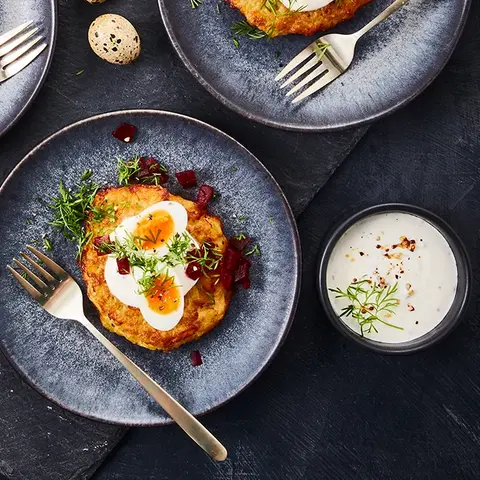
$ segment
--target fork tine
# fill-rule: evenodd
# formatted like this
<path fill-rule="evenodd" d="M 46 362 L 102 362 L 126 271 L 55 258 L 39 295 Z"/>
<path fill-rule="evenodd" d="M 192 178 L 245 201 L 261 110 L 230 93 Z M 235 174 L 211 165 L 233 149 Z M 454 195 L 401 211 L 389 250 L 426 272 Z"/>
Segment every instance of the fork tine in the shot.
<path fill-rule="evenodd" d="M 323 88 L 337 78 L 338 78 L 339 74 L 338 72 L 332 71 L 327 74 L 320 79 L 299 95 L 291 103 L 296 103 L 300 101 L 319 90 Z"/>
<path fill-rule="evenodd" d="M 299 65 L 304 61 L 308 59 L 311 55 L 315 53 L 313 48 L 316 43 L 316 41 L 309 45 L 290 61 L 275 78 L 276 82 L 284 77 L 291 71 Z"/>
<path fill-rule="evenodd" d="M 10 40 L 14 37 L 22 32 L 33 24 L 33 21 L 29 21 L 5 33 L 0 36 L 0 46 L 4 44 Z"/>
<path fill-rule="evenodd" d="M 18 59 L 40 41 L 42 40 L 42 37 L 38 36 L 26 44 L 25 44 L 13 50 L 0 59 L 0 67 L 4 67 Z"/>
<path fill-rule="evenodd" d="M 314 58 L 307 62 L 305 65 L 292 75 L 291 75 L 287 81 L 280 86 L 280 89 L 282 89 L 304 74 L 305 73 L 312 69 L 313 67 L 319 63 L 317 58 L 315 56 Z"/>
<path fill-rule="evenodd" d="M 32 297 L 38 301 L 43 297 L 39 291 L 35 288 L 24 278 L 15 270 L 9 265 L 7 265 L 7 269 L 11 272 L 20 284 Z"/>
<path fill-rule="evenodd" d="M 16 259 L 14 257 L 13 261 L 17 267 L 18 267 L 24 272 L 40 287 L 44 289 L 49 289 L 48 285 L 39 278 L 36 274 L 29 270 L 26 266 Z"/>
<path fill-rule="evenodd" d="M 324 63 L 320 65 L 309 74 L 300 82 L 294 87 L 289 91 L 288 91 L 286 95 L 289 96 L 291 95 L 309 83 L 327 70 L 328 67 L 327 67 Z"/>
<path fill-rule="evenodd" d="M 47 271 L 36 262 L 30 257 L 24 253 L 22 251 L 21 253 L 22 257 L 26 259 L 34 268 L 50 282 L 55 281 L 55 278 Z"/>
<path fill-rule="evenodd" d="M 46 264 L 48 268 L 58 275 L 62 276 L 63 277 L 69 277 L 69 274 L 62 268 L 56 263 L 40 251 L 34 247 L 27 244 L 27 248 L 41 260 Z"/>
<path fill-rule="evenodd" d="M 5 79 L 9 78 L 21 71 L 37 58 L 45 49 L 48 46 L 47 43 L 42 43 L 22 56 L 22 57 L 9 65 L 4 69 L 6 75 Z"/>
<path fill-rule="evenodd" d="M 0 47 L 0 58 L 13 50 L 23 43 L 40 30 L 36 27 L 31 29 L 25 33 Z"/>

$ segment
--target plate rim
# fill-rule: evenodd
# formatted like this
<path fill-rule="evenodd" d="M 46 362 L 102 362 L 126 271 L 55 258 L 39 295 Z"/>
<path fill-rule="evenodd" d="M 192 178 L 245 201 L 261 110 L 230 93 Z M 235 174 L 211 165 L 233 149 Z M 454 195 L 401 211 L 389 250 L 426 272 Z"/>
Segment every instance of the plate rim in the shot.
<path fill-rule="evenodd" d="M 56 0 L 48 0 L 52 8 L 52 33 L 50 37 L 50 42 L 48 47 L 47 60 L 42 71 L 40 78 L 37 84 L 24 105 L 14 117 L 6 126 L 3 130 L 0 130 L 0 137 L 4 136 L 24 115 L 38 95 L 45 82 L 51 66 L 56 46 L 58 27 L 58 8 Z"/>
<path fill-rule="evenodd" d="M 195 414 L 196 417 L 205 415 L 220 408 L 241 394 L 253 384 L 271 364 L 285 341 L 291 328 L 298 306 L 302 282 L 302 250 L 298 227 L 293 211 L 282 189 L 271 173 L 258 158 L 238 141 L 223 131 L 201 120 L 180 113 L 155 109 L 124 109 L 97 114 L 74 122 L 61 128 L 43 140 L 27 153 L 10 172 L 0 186 L 0 201 L 5 189 L 15 176 L 17 171 L 33 157 L 45 146 L 66 132 L 80 125 L 104 118 L 137 114 L 142 114 L 175 117 L 193 123 L 224 137 L 235 144 L 243 150 L 255 161 L 262 171 L 273 183 L 287 211 L 288 221 L 293 235 L 294 243 L 293 257 L 295 261 L 296 276 L 295 291 L 293 297 L 292 307 L 277 343 L 272 347 L 271 352 L 267 359 L 237 391 L 220 403 Z M 62 403 L 38 386 L 34 384 L 30 378 L 11 357 L 1 341 L 0 350 L 8 362 L 25 382 L 37 392 L 51 402 L 72 413 L 98 422 L 129 427 L 162 426 L 173 424 L 175 422 L 170 418 L 161 421 L 141 422 L 116 421 L 81 412 Z"/>
<path fill-rule="evenodd" d="M 335 126 L 315 126 L 307 125 L 301 126 L 292 123 L 275 121 L 256 114 L 252 114 L 247 110 L 239 105 L 232 102 L 209 83 L 198 71 L 195 67 L 194 62 L 190 60 L 181 47 L 174 32 L 174 29 L 166 13 L 166 9 L 164 5 L 165 0 L 157 0 L 160 12 L 166 31 L 175 50 L 182 61 L 188 70 L 205 89 L 214 97 L 224 105 L 238 114 L 261 124 L 278 129 L 297 132 L 316 133 L 324 133 L 341 131 L 361 127 L 366 125 L 370 125 L 379 120 L 394 113 L 405 106 L 421 94 L 438 76 L 444 69 L 454 52 L 466 24 L 470 10 L 472 0 L 463 0 L 463 10 L 461 15 L 461 19 L 452 38 L 451 47 L 437 71 L 428 77 L 425 82 L 410 95 L 396 104 L 364 119 L 359 121 L 344 122 Z"/>

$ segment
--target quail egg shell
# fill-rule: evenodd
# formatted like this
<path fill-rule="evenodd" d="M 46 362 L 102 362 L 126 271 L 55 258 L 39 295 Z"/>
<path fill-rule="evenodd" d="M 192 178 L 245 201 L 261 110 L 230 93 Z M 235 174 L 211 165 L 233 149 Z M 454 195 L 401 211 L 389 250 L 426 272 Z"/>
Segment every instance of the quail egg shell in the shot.
<path fill-rule="evenodd" d="M 89 29 L 88 36 L 89 42 L 92 49 L 100 58 L 110 63 L 117 64 L 129 64 L 138 58 L 141 50 L 141 45 L 140 38 L 134 26 L 126 19 L 120 15 L 112 14 L 106 14 L 100 16 L 92 22 Z"/>

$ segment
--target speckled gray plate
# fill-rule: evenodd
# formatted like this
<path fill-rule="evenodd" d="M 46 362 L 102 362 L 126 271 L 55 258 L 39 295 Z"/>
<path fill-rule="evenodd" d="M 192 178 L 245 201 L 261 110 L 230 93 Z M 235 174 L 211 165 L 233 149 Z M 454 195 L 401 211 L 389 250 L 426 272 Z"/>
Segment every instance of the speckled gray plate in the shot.
<path fill-rule="evenodd" d="M 301 256 L 297 229 L 290 207 L 275 180 L 256 158 L 237 142 L 218 130 L 194 119 L 172 113 L 148 110 L 136 110 L 111 113 L 90 118 L 67 127 L 47 139 L 22 160 L 0 189 L 1 216 L 0 221 L 0 344 L 12 363 L 35 388 L 60 405 L 79 414 L 108 422 L 132 425 L 158 425 L 168 423 L 169 419 L 163 411 L 102 346 L 79 323 L 55 319 L 39 308 L 17 284 L 4 267 L 26 242 L 38 240 L 45 232 L 55 246 L 51 256 L 80 280 L 81 276 L 74 259 L 75 246 L 65 241 L 47 225 L 52 215 L 39 199 L 47 200 L 56 194 L 61 180 L 68 186 L 75 185 L 85 168 L 94 169 L 93 179 L 102 184 L 116 184 L 116 158 L 128 159 L 137 154 L 153 155 L 174 172 L 194 168 L 200 181 L 216 187 L 222 196 L 211 209 L 222 217 L 227 236 L 243 231 L 249 233 L 261 247 L 262 255 L 253 259 L 252 287 L 235 295 L 227 314 L 220 326 L 197 342 L 189 344 L 168 354 L 142 349 L 102 328 L 93 309 L 88 316 L 117 346 L 194 414 L 201 414 L 220 406 L 246 388 L 266 367 L 286 336 L 295 310 L 299 291 Z M 138 134 L 133 144 L 125 144 L 113 138 L 111 133 L 118 124 L 125 121 L 137 126 Z M 190 365 L 191 350 L 201 351 L 204 364 L 196 368 Z M 173 192 L 183 193 L 175 180 L 167 185 Z M 183 192 L 184 197 L 192 196 L 195 192 Z"/>
<path fill-rule="evenodd" d="M 33 20 L 48 44 L 48 48 L 31 64 L 21 72 L 7 81 L 0 84 L 0 137 L 23 115 L 34 99 L 42 86 L 48 72 L 52 58 L 55 44 L 57 21 L 57 10 L 55 0 L 0 0 L 0 34 L 20 25 L 26 21 Z"/>
<path fill-rule="evenodd" d="M 173 44 L 185 64 L 203 86 L 227 106 L 253 120 L 275 127 L 300 131 L 330 131 L 356 126 L 374 121 L 394 111 L 414 98 L 438 75 L 453 51 L 464 25 L 471 0 L 411 0 L 410 4 L 373 30 L 359 42 L 354 63 L 344 76 L 306 101 L 293 105 L 278 88 L 274 78 L 281 68 L 316 37 L 289 36 L 272 39 L 252 40 L 246 37 L 238 37 L 240 44 L 237 49 L 232 40 L 231 26 L 244 17 L 218 0 L 206 0 L 197 9 L 192 9 L 189 0 L 158 0 L 165 25 Z M 389 4 L 392 0 L 373 0 L 371 4 L 363 8 L 354 19 L 339 26 L 337 32 L 350 33 L 359 29 Z M 216 10 L 220 4 L 220 15 Z"/>

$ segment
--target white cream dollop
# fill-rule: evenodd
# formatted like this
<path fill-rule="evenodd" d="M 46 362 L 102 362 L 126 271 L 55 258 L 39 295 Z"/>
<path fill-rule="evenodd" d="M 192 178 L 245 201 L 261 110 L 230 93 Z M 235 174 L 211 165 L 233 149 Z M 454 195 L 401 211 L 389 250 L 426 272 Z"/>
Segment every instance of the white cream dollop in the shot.
<path fill-rule="evenodd" d="M 299 10 L 303 12 L 306 11 L 311 11 L 320 9 L 333 2 L 335 0 L 280 0 L 284 6 L 290 10 L 294 11 Z"/>

